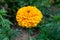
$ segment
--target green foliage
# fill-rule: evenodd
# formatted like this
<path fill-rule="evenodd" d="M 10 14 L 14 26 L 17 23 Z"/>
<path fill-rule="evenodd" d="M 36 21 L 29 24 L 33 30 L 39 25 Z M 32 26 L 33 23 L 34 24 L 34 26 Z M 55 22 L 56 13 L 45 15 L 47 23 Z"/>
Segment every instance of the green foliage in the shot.
<path fill-rule="evenodd" d="M 1 7 L 2 9 L 2 5 L 6 10 L 9 10 L 6 12 L 10 13 L 7 15 L 11 15 L 11 18 L 10 19 L 13 19 L 15 22 L 15 16 L 17 11 L 20 7 L 27 6 L 31 6 L 29 5 L 34 6 L 35 6 L 41 10 L 43 10 L 41 8 L 45 9 L 45 7 L 51 7 L 52 3 L 52 1 L 50 0 L 4 0 L 4 1 L 0 3 L 2 4 Z M 7 8 L 6 9 L 6 7 L 7 7 Z M 13 20 L 11 20 L 11 21 L 12 21 Z"/>
<path fill-rule="evenodd" d="M 19 31 L 15 29 L 16 30 L 11 29 L 10 26 L 14 24 L 12 23 L 7 19 L 5 17 L 3 17 L 7 15 L 5 10 L 3 9 L 1 9 L 0 12 L 0 40 L 10 40 L 15 38 L 13 37 L 16 37 L 19 33 L 18 34 Z"/>
<path fill-rule="evenodd" d="M 55 0 L 54 5 L 59 8 L 60 8 L 60 0 Z"/>
<path fill-rule="evenodd" d="M 8 12 L 2 9 L 0 11 L 0 15 L 5 16 L 6 16 L 6 12 Z"/>
<path fill-rule="evenodd" d="M 60 37 L 60 10 L 56 10 L 56 9 L 60 9 L 60 0 L 0 0 L 0 8 L 3 8 L 6 9 L 7 11 L 4 10 L 2 9 L 0 10 L 0 24 L 1 26 L 0 26 L 0 38 L 1 40 L 10 40 L 11 38 L 15 37 L 14 34 L 16 35 L 18 33 L 18 30 L 14 30 L 9 27 L 13 24 L 11 22 L 15 23 L 13 25 L 15 25 L 16 19 L 15 19 L 16 13 L 18 9 L 24 6 L 36 6 L 37 8 L 42 11 L 44 17 L 43 17 L 43 20 L 41 21 L 42 22 L 37 25 L 37 28 L 31 28 L 30 31 L 31 34 L 34 34 L 34 31 L 38 29 L 39 30 L 39 34 L 37 35 L 37 37 L 33 38 L 33 40 L 60 40 L 59 36 Z M 10 15 L 11 17 L 8 17 L 11 20 L 11 22 L 8 19 L 5 18 L 5 16 Z M 7 14 L 6 13 L 7 12 Z M 12 20 L 11 20 L 12 19 Z"/>
<path fill-rule="evenodd" d="M 31 39 L 34 40 L 60 40 L 60 10 L 59 10 L 56 12 L 57 13 L 49 17 L 47 17 L 44 19 L 42 19 L 46 22 L 42 22 L 40 25 L 40 26 L 38 24 L 38 28 L 39 27 L 41 28 L 39 33 L 36 38 Z M 51 15 L 51 14 L 50 13 L 50 15 Z"/>

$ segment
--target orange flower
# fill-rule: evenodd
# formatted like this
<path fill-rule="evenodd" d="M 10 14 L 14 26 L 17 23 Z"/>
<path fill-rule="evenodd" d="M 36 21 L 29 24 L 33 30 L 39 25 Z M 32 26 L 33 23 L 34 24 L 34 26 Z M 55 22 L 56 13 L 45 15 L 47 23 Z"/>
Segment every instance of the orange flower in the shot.
<path fill-rule="evenodd" d="M 16 19 L 18 23 L 19 26 L 28 28 L 35 27 L 36 27 L 39 22 L 40 22 L 43 17 L 43 16 L 40 10 L 39 11 L 36 7 L 32 6 L 26 6 L 28 7 L 23 7 L 18 10 L 16 15 Z"/>

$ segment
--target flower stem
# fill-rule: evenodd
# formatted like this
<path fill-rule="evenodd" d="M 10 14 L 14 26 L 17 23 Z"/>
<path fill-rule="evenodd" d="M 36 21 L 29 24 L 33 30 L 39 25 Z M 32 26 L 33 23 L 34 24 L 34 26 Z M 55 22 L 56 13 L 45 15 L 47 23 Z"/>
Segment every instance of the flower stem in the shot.
<path fill-rule="evenodd" d="M 30 29 L 28 29 L 28 40 L 30 40 Z"/>

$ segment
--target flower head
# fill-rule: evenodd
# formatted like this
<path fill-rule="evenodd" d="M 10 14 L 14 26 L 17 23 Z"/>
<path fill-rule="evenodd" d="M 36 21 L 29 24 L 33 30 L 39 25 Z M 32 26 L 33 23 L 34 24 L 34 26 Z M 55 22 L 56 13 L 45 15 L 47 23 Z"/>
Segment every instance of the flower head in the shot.
<path fill-rule="evenodd" d="M 39 11 L 36 7 L 32 6 L 26 6 L 28 7 L 23 7 L 18 10 L 16 15 L 16 19 L 18 23 L 19 26 L 28 28 L 35 27 L 36 27 L 38 23 L 40 23 L 41 20 L 43 16 L 40 10 Z"/>

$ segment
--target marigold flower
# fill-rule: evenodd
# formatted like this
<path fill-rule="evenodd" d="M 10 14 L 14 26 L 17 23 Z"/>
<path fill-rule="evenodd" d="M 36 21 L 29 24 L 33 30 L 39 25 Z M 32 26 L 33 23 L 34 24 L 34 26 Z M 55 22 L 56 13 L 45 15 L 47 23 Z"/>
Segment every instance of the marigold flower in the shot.
<path fill-rule="evenodd" d="M 18 23 L 19 26 L 28 28 L 35 27 L 36 27 L 38 23 L 40 23 L 41 20 L 43 16 L 40 10 L 39 10 L 34 6 L 26 6 L 28 7 L 23 7 L 18 10 L 16 15 L 16 19 Z"/>

